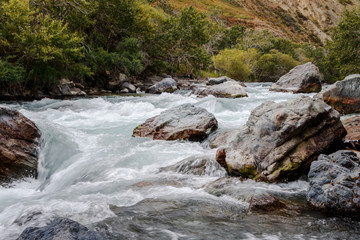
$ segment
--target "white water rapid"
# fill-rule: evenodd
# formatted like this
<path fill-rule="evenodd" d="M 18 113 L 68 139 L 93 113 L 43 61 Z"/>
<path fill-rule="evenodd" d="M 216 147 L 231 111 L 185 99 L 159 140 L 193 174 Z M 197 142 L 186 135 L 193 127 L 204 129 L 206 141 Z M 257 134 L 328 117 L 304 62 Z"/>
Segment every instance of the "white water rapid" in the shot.
<path fill-rule="evenodd" d="M 252 110 L 263 102 L 269 100 L 278 102 L 296 98 L 295 94 L 268 92 L 269 84 L 250 84 L 247 90 L 249 97 L 238 99 L 221 99 L 213 97 L 197 98 L 191 95 L 169 94 L 137 96 L 120 96 L 58 100 L 44 99 L 40 101 L 5 103 L 0 105 L 17 109 L 37 124 L 42 134 L 42 145 L 38 169 L 39 175 L 38 179 L 27 179 L 13 183 L 10 187 L 0 187 L 0 239 L 9 240 L 16 239 L 27 226 L 43 226 L 56 216 L 67 217 L 80 223 L 91 229 L 109 233 L 120 239 L 331 239 L 336 236 L 340 239 L 356 239 L 360 227 L 358 222 L 336 218 L 310 212 L 295 213 L 288 215 L 245 215 L 249 200 L 254 193 L 267 192 L 304 204 L 304 196 L 309 184 L 303 180 L 285 184 L 274 184 L 256 183 L 250 180 L 244 181 L 223 179 L 225 172 L 216 168 L 205 176 L 186 175 L 172 172 L 162 172 L 158 170 L 192 156 L 209 156 L 215 159 L 215 150 L 207 149 L 206 144 L 175 141 L 156 141 L 144 138 L 131 138 L 132 132 L 137 125 L 167 109 L 187 102 L 206 109 L 215 115 L 221 129 L 236 129 L 245 123 Z"/>

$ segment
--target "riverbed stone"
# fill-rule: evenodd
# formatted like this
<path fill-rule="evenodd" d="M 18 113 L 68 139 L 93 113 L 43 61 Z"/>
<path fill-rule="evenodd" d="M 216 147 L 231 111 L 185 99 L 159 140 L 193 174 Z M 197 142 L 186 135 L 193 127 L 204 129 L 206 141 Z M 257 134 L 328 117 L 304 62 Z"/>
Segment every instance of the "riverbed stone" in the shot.
<path fill-rule="evenodd" d="M 219 98 L 235 98 L 248 97 L 248 96 L 244 88 L 241 84 L 241 83 L 234 81 L 227 81 L 220 84 L 208 86 L 197 86 L 193 87 L 193 92 L 194 94 L 199 96 L 200 97 L 205 97 L 211 95 L 212 95 Z"/>
<path fill-rule="evenodd" d="M 348 214 L 360 214 L 360 160 L 356 153 L 349 151 L 339 151 L 329 155 L 320 155 L 317 161 L 314 161 L 311 166 L 308 176 L 310 181 L 310 187 L 307 193 L 307 200 L 312 207 L 323 210 L 333 212 L 338 212 Z"/>
<path fill-rule="evenodd" d="M 204 108 L 196 107 L 190 104 L 186 104 L 169 109 L 163 112 L 159 115 L 149 119 L 133 130 L 133 137 L 137 136 L 142 137 L 150 137 L 156 140 L 178 140 L 203 141 L 209 134 L 217 129 L 218 123 L 214 115 L 205 110 Z"/>
<path fill-rule="evenodd" d="M 321 76 L 318 68 L 312 63 L 308 61 L 308 63 L 301 65 L 297 66 L 291 70 L 287 74 L 283 76 L 275 83 L 271 86 L 270 91 L 286 92 L 301 93 L 320 92 L 322 88 L 321 83 Z"/>
<path fill-rule="evenodd" d="M 297 99 L 279 103 L 271 102 L 266 102 L 261 105 L 252 111 L 247 123 L 240 129 L 237 135 L 228 147 L 218 149 L 217 154 L 217 161 L 232 175 L 236 175 L 261 181 L 273 182 L 294 180 L 300 177 L 303 173 L 319 155 L 333 146 L 342 142 L 346 132 L 340 120 L 340 114 L 322 101 L 305 96 L 300 96 Z"/>
<path fill-rule="evenodd" d="M 109 240 L 111 239 L 101 233 L 93 231 L 89 231 L 86 227 L 74 221 L 67 218 L 56 218 L 47 225 L 43 227 L 30 227 L 25 229 L 22 233 L 17 240 Z"/>
<path fill-rule="evenodd" d="M 155 83 L 154 85 L 149 88 L 148 92 L 154 94 L 160 94 L 164 92 L 168 92 L 171 93 L 177 90 L 177 82 L 172 78 L 165 78 L 159 82 Z"/>
<path fill-rule="evenodd" d="M 160 171 L 162 172 L 166 171 L 170 171 L 182 174 L 202 176 L 223 177 L 227 175 L 226 171 L 225 171 L 215 159 L 208 156 L 193 156 L 195 157 L 190 157 L 183 160 L 173 165 L 161 168 Z"/>
<path fill-rule="evenodd" d="M 360 115 L 356 115 L 348 118 L 342 121 L 344 126 L 347 131 L 347 135 L 345 139 L 345 140 L 356 141 L 360 140 Z"/>
<path fill-rule="evenodd" d="M 360 74 L 355 74 L 353 75 L 347 76 L 344 80 L 337 82 L 329 87 L 329 88 L 318 94 L 315 97 L 322 99 L 326 103 L 334 108 L 338 111 L 343 114 L 360 113 Z"/>
<path fill-rule="evenodd" d="M 0 107 L 0 184 L 25 177 L 37 177 L 37 170 L 38 152 L 40 145 L 40 134 L 39 130 L 34 123 L 19 112 L 5 107 Z"/>

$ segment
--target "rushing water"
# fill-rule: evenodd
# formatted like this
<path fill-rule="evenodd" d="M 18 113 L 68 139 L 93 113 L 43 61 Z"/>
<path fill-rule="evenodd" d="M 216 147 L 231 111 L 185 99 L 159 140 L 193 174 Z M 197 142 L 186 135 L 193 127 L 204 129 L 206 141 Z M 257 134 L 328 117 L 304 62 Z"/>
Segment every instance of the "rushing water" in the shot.
<path fill-rule="evenodd" d="M 27 226 L 42 226 L 56 216 L 67 217 L 77 221 L 91 229 L 105 232 L 118 239 L 358 239 L 360 232 L 360 223 L 350 219 L 328 216 L 308 210 L 304 198 L 309 183 L 302 180 L 286 184 L 269 184 L 225 178 L 227 173 L 216 167 L 205 176 L 199 176 L 159 171 L 159 169 L 176 163 L 186 158 L 194 156 L 207 156 L 214 161 L 215 151 L 207 148 L 206 144 L 176 141 L 170 142 L 131 137 L 133 129 L 148 118 L 152 117 L 169 108 L 186 103 L 190 103 L 206 109 L 215 115 L 221 129 L 236 129 L 246 122 L 251 110 L 265 101 L 283 101 L 298 97 L 294 94 L 269 92 L 267 84 L 252 84 L 246 89 L 250 97 L 239 99 L 197 98 L 191 95 L 169 94 L 138 96 L 121 96 L 90 98 L 59 101 L 47 99 L 25 103 L 1 104 L 19 110 L 36 123 L 42 134 L 42 145 L 38 170 L 39 174 L 38 180 L 28 179 L 17 182 L 6 188 L 0 186 L 0 239 L 16 239 Z M 286 211 L 272 214 L 246 214 L 251 195 L 267 192 L 292 202 L 293 206 Z"/>

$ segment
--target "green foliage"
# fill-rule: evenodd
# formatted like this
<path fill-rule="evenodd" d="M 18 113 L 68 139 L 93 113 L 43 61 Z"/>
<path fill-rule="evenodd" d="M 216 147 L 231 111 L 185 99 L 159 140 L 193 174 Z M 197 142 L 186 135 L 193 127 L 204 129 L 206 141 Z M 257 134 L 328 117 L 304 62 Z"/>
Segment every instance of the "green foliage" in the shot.
<path fill-rule="evenodd" d="M 62 75 L 66 76 L 76 73 L 87 73 L 88 69 L 84 65 L 78 64 L 84 56 L 81 44 L 83 39 L 78 34 L 70 32 L 66 24 L 61 21 L 51 19 L 50 16 L 39 13 L 30 8 L 29 0 L 10 0 L 7 2 L 3 2 L 0 7 L 1 20 L 0 31 L 2 33 L 0 37 L 0 52 L 3 57 L 12 56 L 12 61 L 17 64 L 24 66 L 29 78 L 38 81 L 46 82 L 54 80 Z"/>
<path fill-rule="evenodd" d="M 251 77 L 253 72 L 253 68 L 256 64 L 258 57 L 258 51 L 254 49 L 243 50 L 237 49 L 224 49 L 216 56 L 214 58 L 215 67 L 221 70 L 222 73 L 230 77 L 240 81 L 247 81 L 252 80 Z"/>
<path fill-rule="evenodd" d="M 23 82 L 24 81 L 25 71 L 21 66 L 15 66 L 12 64 L 4 60 L 1 60 L 0 58 L 0 84 L 2 83 L 6 83 L 10 84 Z"/>
<path fill-rule="evenodd" d="M 289 71 L 296 66 L 301 63 L 295 60 L 289 55 L 281 53 L 277 50 L 271 50 L 270 53 L 265 54 L 261 56 L 257 62 L 256 66 L 256 70 L 254 72 L 256 79 L 262 81 L 277 81 L 281 76 L 285 74 Z"/>
<path fill-rule="evenodd" d="M 360 27 L 360 9 L 349 12 L 350 11 L 346 11 L 343 18 L 338 25 L 334 30 L 331 36 L 333 41 L 329 42 L 327 46 L 329 53 L 325 60 L 324 64 L 326 68 L 327 72 L 327 80 L 332 81 L 340 80 L 348 75 L 360 72 Z"/>

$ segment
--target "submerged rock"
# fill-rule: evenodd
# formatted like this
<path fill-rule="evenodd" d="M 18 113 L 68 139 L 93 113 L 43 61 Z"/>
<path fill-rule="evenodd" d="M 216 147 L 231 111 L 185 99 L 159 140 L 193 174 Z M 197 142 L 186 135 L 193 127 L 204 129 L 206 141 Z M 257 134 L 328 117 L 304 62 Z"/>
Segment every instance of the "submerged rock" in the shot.
<path fill-rule="evenodd" d="M 227 81 L 220 84 L 209 86 L 205 86 L 195 87 L 192 92 L 196 95 L 203 97 L 210 95 L 221 98 L 237 98 L 246 97 L 248 96 L 244 88 L 241 84 L 241 83 L 234 81 Z"/>
<path fill-rule="evenodd" d="M 356 113 L 360 113 L 360 74 L 354 74 L 356 75 L 351 75 L 345 78 L 344 80 L 337 82 L 324 91 L 316 95 L 315 97 L 319 98 L 334 108 L 338 111 L 343 114 Z"/>
<path fill-rule="evenodd" d="M 165 78 L 159 82 L 155 83 L 154 85 L 149 88 L 148 92 L 154 94 L 160 94 L 164 92 L 167 92 L 171 93 L 177 90 L 177 85 L 176 81 L 172 78 Z"/>
<path fill-rule="evenodd" d="M 271 86 L 270 91 L 290 92 L 297 93 L 301 93 L 320 92 L 322 88 L 321 83 L 321 76 L 318 68 L 310 62 L 305 64 L 297 66 L 290 71 L 290 72 L 283 76 L 275 83 Z"/>
<path fill-rule="evenodd" d="M 206 156 L 202 156 L 204 157 L 191 157 L 183 160 L 173 165 L 166 167 L 160 169 L 160 171 L 170 171 L 183 174 L 189 174 L 201 176 L 223 177 L 227 175 L 226 171 L 214 160 L 216 159 L 212 159 Z"/>
<path fill-rule="evenodd" d="M 262 195 L 257 195 L 253 196 L 250 202 L 249 208 L 248 209 L 248 213 L 253 212 L 261 211 L 262 212 L 269 212 L 274 211 L 285 208 L 286 206 L 284 203 L 277 198 L 269 194 L 260 194 Z"/>
<path fill-rule="evenodd" d="M 284 181 L 297 179 L 310 164 L 315 159 L 334 144 L 341 142 L 346 132 L 340 120 L 340 114 L 322 101 L 318 99 L 313 99 L 309 97 L 302 96 L 294 100 L 279 103 L 271 102 L 266 102 L 253 110 L 246 124 L 239 131 L 237 135 L 228 147 L 219 149 L 217 153 L 217 160 L 221 165 L 227 169 L 230 174 L 249 178 L 253 178 L 260 181 Z"/>
<path fill-rule="evenodd" d="M 37 177 L 37 169 L 38 151 L 40 144 L 39 140 L 40 134 L 38 129 L 34 123 L 17 111 L 6 108 L 0 107 L 0 183 L 8 182 L 14 179 L 19 179 L 25 177 Z"/>
<path fill-rule="evenodd" d="M 307 200 L 313 207 L 327 211 L 354 214 L 360 214 L 360 161 L 356 153 L 349 151 L 339 151 L 330 155 L 320 155 L 317 161 L 314 161 L 311 165 L 310 171 L 308 175 L 310 182 L 310 187 L 307 193 Z"/>
<path fill-rule="evenodd" d="M 93 231 L 89 231 L 86 227 L 72 220 L 65 218 L 56 218 L 55 220 L 51 221 L 49 225 L 42 227 L 30 227 L 25 229 L 17 240 L 110 240 L 110 238 L 98 232 Z"/>
<path fill-rule="evenodd" d="M 202 108 L 196 107 L 190 104 L 186 104 L 164 111 L 159 115 L 149 119 L 144 123 L 135 128 L 133 132 L 133 137 L 137 136 L 142 137 L 151 137 L 157 140 L 174 140 L 181 139 L 179 140 L 201 141 L 205 139 L 209 134 L 217 129 L 218 125 L 217 121 L 214 115 Z"/>

